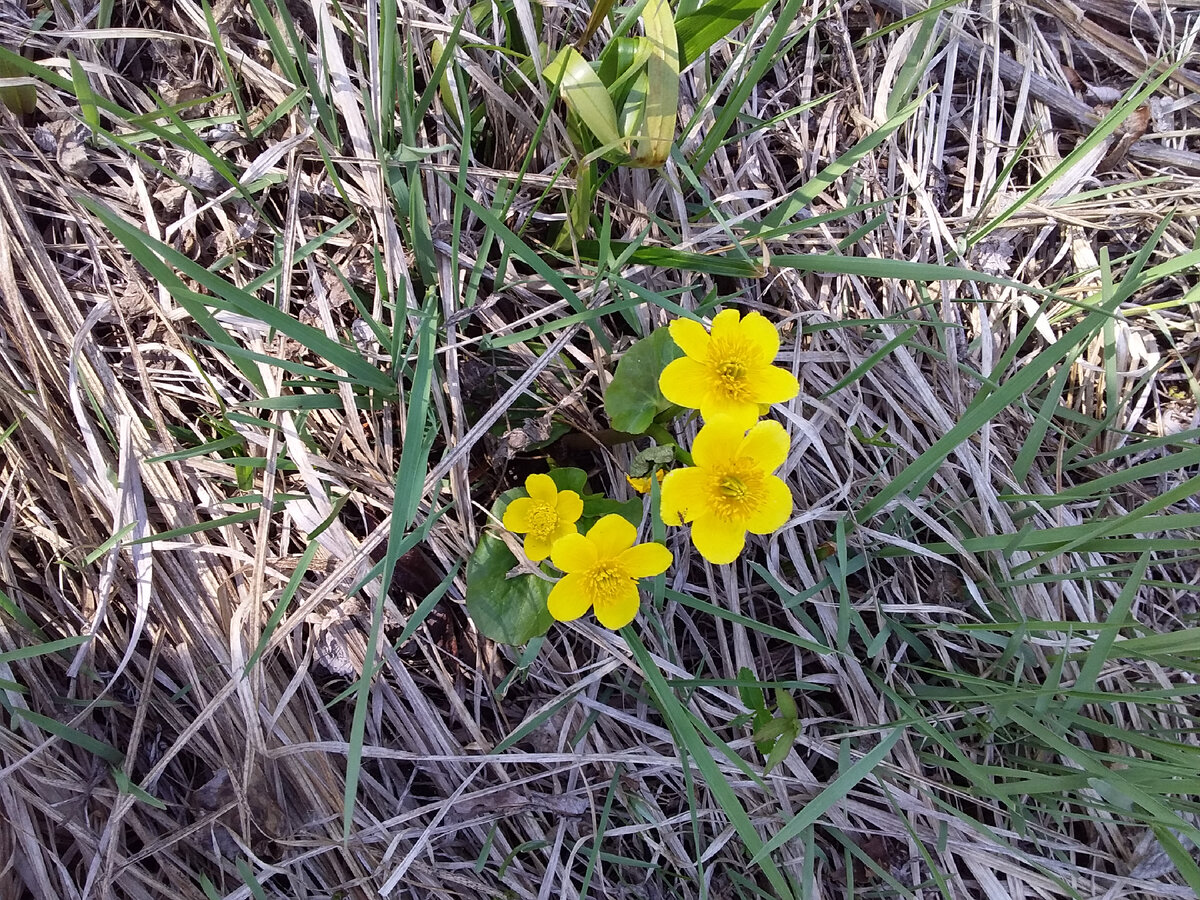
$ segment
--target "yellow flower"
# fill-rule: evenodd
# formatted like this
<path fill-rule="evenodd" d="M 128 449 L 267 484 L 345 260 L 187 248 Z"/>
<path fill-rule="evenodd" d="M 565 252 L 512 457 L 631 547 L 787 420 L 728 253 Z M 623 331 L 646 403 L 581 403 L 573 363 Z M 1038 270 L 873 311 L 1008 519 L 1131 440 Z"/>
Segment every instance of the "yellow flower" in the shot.
<path fill-rule="evenodd" d="M 626 475 L 627 481 L 634 490 L 639 494 L 645 494 L 650 492 L 652 485 L 652 480 L 655 479 L 661 484 L 665 475 L 665 471 L 661 469 L 657 469 L 654 474 L 653 478 L 650 476 L 641 477 Z"/>
<path fill-rule="evenodd" d="M 549 557 L 555 541 L 577 532 L 576 522 L 583 512 L 583 502 L 577 492 L 568 490 L 559 492 L 552 478 L 545 474 L 533 474 L 526 479 L 525 488 L 529 496 L 513 500 L 507 507 L 503 517 L 504 528 L 516 533 L 525 533 L 524 550 L 530 561 L 539 562 Z"/>
<path fill-rule="evenodd" d="M 727 309 L 714 316 L 710 334 L 700 323 L 686 319 L 676 319 L 670 323 L 670 335 L 686 355 L 669 363 L 660 375 L 659 387 L 666 400 L 683 407 L 699 409 L 705 421 L 719 415 L 729 415 L 744 428 L 749 428 L 760 416 L 760 405 L 784 402 L 795 397 L 799 390 L 798 380 L 792 374 L 771 364 L 779 350 L 780 340 L 776 328 L 761 314 L 753 311 L 742 318 L 737 310 Z"/>
<path fill-rule="evenodd" d="M 551 614 L 557 621 L 571 621 L 580 617 L 593 606 L 597 618 L 604 627 L 619 629 L 632 621 L 639 607 L 637 579 L 657 575 L 665 571 L 674 559 L 672 553 L 662 544 L 651 542 L 636 544 L 636 528 L 620 515 L 610 514 L 602 518 L 585 534 L 568 535 L 555 543 L 552 552 L 552 563 L 565 573 L 549 594 L 548 605 Z"/>
<path fill-rule="evenodd" d="M 776 421 L 760 421 L 747 432 L 738 420 L 721 415 L 708 421 L 699 432 L 692 448 L 694 466 L 670 471 L 663 482 L 661 507 L 663 520 L 670 525 L 692 524 L 692 543 L 704 558 L 715 564 L 730 563 L 743 551 L 746 533 L 767 534 L 780 528 L 790 517 L 793 505 L 791 493 L 785 483 L 772 473 L 786 460 L 790 445 L 785 429 Z"/>

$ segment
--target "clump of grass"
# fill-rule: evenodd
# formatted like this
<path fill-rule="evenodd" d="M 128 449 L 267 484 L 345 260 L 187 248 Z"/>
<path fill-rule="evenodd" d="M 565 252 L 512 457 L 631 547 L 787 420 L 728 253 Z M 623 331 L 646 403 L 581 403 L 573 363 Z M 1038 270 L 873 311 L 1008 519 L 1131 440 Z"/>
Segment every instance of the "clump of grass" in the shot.
<path fill-rule="evenodd" d="M 673 8 L 681 74 L 675 136 L 661 169 L 604 159 L 544 74 L 555 54 L 575 44 L 583 61 L 630 49 L 639 10 L 513 4 L 417 10 L 395 4 L 249 2 L 35 9 L 0 52 L 1 89 L 21 92 L 0 123 L 0 811 L 0 896 L 825 897 L 1190 896 L 1198 890 L 1195 733 L 1197 481 L 1195 214 L 1194 21 L 1176 4 L 1154 18 L 1090 0 L 1074 20 L 1037 3 L 983 16 L 973 3 L 682 3 Z M 482 639 L 463 612 L 464 563 L 485 532 L 493 499 L 554 461 L 622 498 L 637 445 L 609 428 L 602 395 L 624 350 L 677 314 L 756 309 L 781 325 L 801 396 L 777 414 L 793 439 L 785 477 L 798 512 L 733 566 L 712 567 L 672 535 L 676 567 L 621 636 L 582 621 L 515 649 Z"/>

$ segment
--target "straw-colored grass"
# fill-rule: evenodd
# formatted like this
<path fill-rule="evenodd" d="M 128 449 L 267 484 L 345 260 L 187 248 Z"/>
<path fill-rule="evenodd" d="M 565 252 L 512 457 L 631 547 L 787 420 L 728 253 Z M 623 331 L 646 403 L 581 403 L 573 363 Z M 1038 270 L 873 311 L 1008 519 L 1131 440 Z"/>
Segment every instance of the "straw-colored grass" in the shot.
<path fill-rule="evenodd" d="M 579 185 L 563 108 L 521 62 L 530 47 L 574 41 L 591 12 L 586 4 L 424 5 L 377 1 L 4 3 L 1 42 L 37 65 L 7 85 L 36 84 L 37 112 L 0 117 L 0 898 L 734 898 L 739 897 L 1188 898 L 1200 891 L 1197 761 L 1200 302 L 1196 232 L 1200 186 L 1198 8 L 1192 0 L 951 2 L 779 0 L 683 72 L 677 150 L 662 170 L 606 167 L 591 208 L 598 246 L 553 240 Z M 783 475 L 796 497 L 796 517 L 730 567 L 710 567 L 671 529 L 676 564 L 628 633 L 612 634 L 587 617 L 521 649 L 492 644 L 465 616 L 463 569 L 497 495 L 553 463 L 587 469 L 592 487 L 623 499 L 633 446 L 609 432 L 601 399 L 621 351 L 680 310 L 710 314 L 720 303 L 761 310 L 780 326 L 801 397 L 775 413 L 793 437 Z M 748 676 L 776 712 L 775 687 L 794 697 L 801 729 L 790 753 L 765 776 L 745 705 Z M 621 256 L 625 243 L 689 251 L 677 266 Z M 711 274 L 713 255 L 768 265 L 761 279 Z"/>

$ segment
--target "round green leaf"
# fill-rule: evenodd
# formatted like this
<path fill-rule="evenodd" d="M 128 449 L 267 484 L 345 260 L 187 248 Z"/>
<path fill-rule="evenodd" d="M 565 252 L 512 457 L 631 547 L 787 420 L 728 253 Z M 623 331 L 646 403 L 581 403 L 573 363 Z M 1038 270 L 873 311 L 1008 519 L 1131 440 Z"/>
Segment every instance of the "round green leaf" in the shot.
<path fill-rule="evenodd" d="M 649 428 L 656 415 L 666 410 L 671 405 L 662 395 L 657 384 L 662 370 L 682 353 L 671 337 L 668 328 L 659 328 L 648 337 L 637 342 L 624 354 L 618 364 L 612 381 L 605 395 L 605 406 L 614 429 L 631 434 L 642 434 Z"/>
<path fill-rule="evenodd" d="M 506 576 L 519 562 L 501 539 L 485 531 L 467 565 L 466 576 L 466 600 L 467 610 L 479 631 L 492 640 L 511 645 L 521 645 L 547 632 L 554 621 L 547 608 L 547 599 L 553 584 L 533 575 Z"/>
<path fill-rule="evenodd" d="M 581 469 L 569 467 L 551 469 L 548 473 L 560 492 L 568 490 L 574 491 L 582 497 L 586 494 L 586 473 Z"/>
<path fill-rule="evenodd" d="M 583 515 L 580 520 L 591 524 L 610 513 L 620 515 L 636 527 L 641 523 L 643 511 L 643 502 L 639 497 L 624 501 L 618 501 L 598 495 L 584 499 Z M 581 526 L 581 531 L 587 531 L 585 527 Z"/>

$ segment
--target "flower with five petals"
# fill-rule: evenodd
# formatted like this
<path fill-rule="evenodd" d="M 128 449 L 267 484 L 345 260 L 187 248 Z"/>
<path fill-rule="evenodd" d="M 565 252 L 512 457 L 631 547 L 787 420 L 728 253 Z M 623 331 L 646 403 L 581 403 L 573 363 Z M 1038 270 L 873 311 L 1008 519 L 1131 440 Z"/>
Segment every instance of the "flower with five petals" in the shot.
<path fill-rule="evenodd" d="M 767 534 L 780 528 L 791 515 L 793 500 L 787 485 L 773 473 L 786 459 L 791 445 L 785 429 L 776 421 L 760 421 L 747 431 L 740 419 L 719 415 L 705 422 L 692 447 L 693 466 L 673 470 L 666 475 L 662 487 L 661 511 L 663 520 L 669 525 L 691 524 L 692 542 L 701 556 L 715 564 L 731 563 L 744 549 L 747 531 L 757 534 Z"/>
<path fill-rule="evenodd" d="M 576 522 L 583 512 L 583 503 L 579 493 L 569 490 L 559 491 L 552 478 L 545 474 L 532 474 L 526 479 L 525 488 L 529 496 L 515 499 L 506 508 L 503 518 L 503 526 L 513 533 L 525 533 L 524 550 L 530 561 L 539 562 L 549 557 L 555 541 L 577 532 Z"/>
<path fill-rule="evenodd" d="M 586 534 L 567 535 L 554 544 L 551 558 L 554 565 L 565 573 L 548 595 L 548 609 L 557 621 L 571 621 L 580 617 L 590 608 L 594 608 L 597 619 L 607 628 L 618 629 L 632 621 L 639 607 L 638 579 L 660 574 L 668 568 L 674 556 L 663 544 L 652 542 L 636 544 L 637 532 L 634 526 L 620 515 L 610 514 L 600 519 Z"/>
<path fill-rule="evenodd" d="M 728 415 L 746 430 L 759 418 L 761 405 L 789 401 L 799 393 L 798 381 L 791 373 L 771 364 L 779 351 L 780 339 L 775 326 L 759 313 L 753 311 L 742 318 L 736 309 L 726 309 L 713 318 L 711 332 L 694 320 L 676 319 L 670 323 L 670 336 L 686 355 L 667 364 L 660 376 L 659 387 L 666 400 L 683 407 L 699 409 L 705 421 L 719 415 Z"/>

